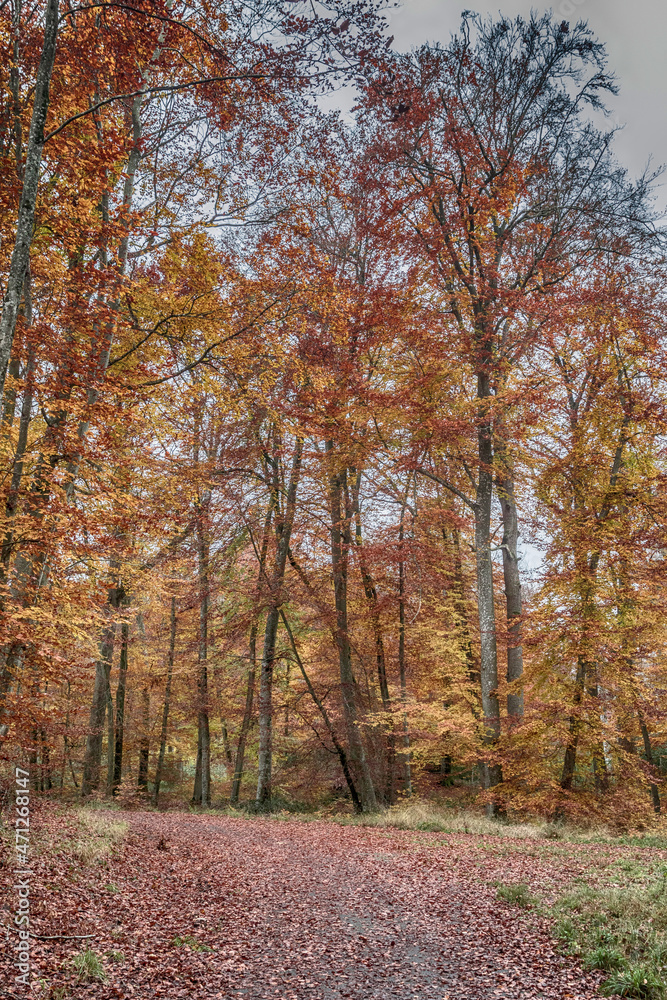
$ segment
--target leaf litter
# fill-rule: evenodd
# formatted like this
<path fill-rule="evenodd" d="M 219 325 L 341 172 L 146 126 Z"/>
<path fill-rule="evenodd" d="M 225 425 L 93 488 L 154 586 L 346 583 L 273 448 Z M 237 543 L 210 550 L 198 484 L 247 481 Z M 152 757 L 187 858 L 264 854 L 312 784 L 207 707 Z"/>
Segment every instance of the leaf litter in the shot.
<path fill-rule="evenodd" d="M 129 822 L 129 835 L 106 862 L 83 867 L 65 854 L 41 853 L 32 864 L 31 932 L 54 940 L 31 939 L 32 970 L 45 996 L 179 1000 L 183 998 L 246 998 L 250 1000 L 304 1000 L 310 998 L 481 1000 L 590 1000 L 596 996 L 601 974 L 583 971 L 572 958 L 560 954 L 549 920 L 527 909 L 515 908 L 497 899 L 497 883 L 520 883 L 547 899 L 575 879 L 589 880 L 616 858 L 638 853 L 606 844 L 579 846 L 538 842 L 507 846 L 497 838 L 369 828 L 334 824 L 177 813 L 113 813 Z M 104 981 L 85 982 L 76 974 L 75 959 L 86 945 L 103 961 Z M 13 981 L 12 950 L 8 947 L 0 960 L 0 974 Z M 11 912 L 11 873 L 4 867 L 5 917 Z M 43 822 L 56 826 L 64 819 L 45 810 Z"/>

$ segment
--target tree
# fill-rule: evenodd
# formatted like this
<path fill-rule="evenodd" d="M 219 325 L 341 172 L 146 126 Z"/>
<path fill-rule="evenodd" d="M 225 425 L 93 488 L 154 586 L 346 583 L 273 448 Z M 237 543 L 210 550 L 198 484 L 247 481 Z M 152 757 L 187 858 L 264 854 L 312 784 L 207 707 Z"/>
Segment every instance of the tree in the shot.
<path fill-rule="evenodd" d="M 464 498 L 474 515 L 478 610 L 481 647 L 481 690 L 488 748 L 483 765 L 487 789 L 501 781 L 501 770 L 492 753 L 501 733 L 491 532 L 494 479 L 499 487 L 504 523 L 504 560 L 510 643 L 507 679 L 512 685 L 508 707 L 514 717 L 520 710 L 519 573 L 515 544 L 518 534 L 511 452 L 506 449 L 502 389 L 512 369 L 538 342 L 558 294 L 609 241 L 629 248 L 647 224 L 643 211 L 645 181 L 633 190 L 609 155 L 610 135 L 596 130 L 585 117 L 586 107 L 601 108 L 603 96 L 615 89 L 604 69 L 604 52 L 584 24 L 554 23 L 549 15 L 491 21 L 465 14 L 461 30 L 446 49 L 431 45 L 383 65 L 366 86 L 365 111 L 377 122 L 365 169 L 377 176 L 389 217 L 403 219 L 406 253 L 432 274 L 459 345 L 461 367 L 475 386 L 476 469 L 471 471 L 473 495 Z M 462 491 L 445 479 L 441 485 L 459 497 Z"/>

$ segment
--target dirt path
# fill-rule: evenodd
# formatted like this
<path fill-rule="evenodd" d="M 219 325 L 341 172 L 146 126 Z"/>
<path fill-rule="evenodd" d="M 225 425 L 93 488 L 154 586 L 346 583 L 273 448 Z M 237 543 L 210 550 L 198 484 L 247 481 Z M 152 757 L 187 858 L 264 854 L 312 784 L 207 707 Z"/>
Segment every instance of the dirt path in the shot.
<path fill-rule="evenodd" d="M 44 934 L 94 933 L 91 944 L 96 953 L 123 952 L 124 961 L 105 960 L 109 983 L 74 987 L 70 996 L 154 998 L 247 998 L 251 1000 L 434 998 L 441 1000 L 534 1000 L 538 998 L 594 998 L 597 980 L 556 954 L 546 926 L 527 913 L 497 902 L 491 880 L 507 870 L 507 857 L 480 849 L 476 838 L 344 827 L 333 824 L 265 821 L 177 814 L 132 813 L 128 817 L 132 829 L 120 855 L 91 888 L 89 875 L 46 888 L 38 922 Z M 33 952 L 51 982 L 58 966 L 82 946 L 80 941 L 45 942 Z M 517 852 L 510 860 L 516 878 L 542 864 Z"/>

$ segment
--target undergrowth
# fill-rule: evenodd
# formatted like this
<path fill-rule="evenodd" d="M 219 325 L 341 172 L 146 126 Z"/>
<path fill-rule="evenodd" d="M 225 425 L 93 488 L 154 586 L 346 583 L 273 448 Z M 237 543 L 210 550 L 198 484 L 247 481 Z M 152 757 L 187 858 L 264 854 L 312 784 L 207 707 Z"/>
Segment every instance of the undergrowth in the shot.
<path fill-rule="evenodd" d="M 77 974 L 78 981 L 82 983 L 99 982 L 107 982 L 107 977 L 99 957 L 92 950 L 88 948 L 73 957 L 72 964 Z"/>
<path fill-rule="evenodd" d="M 529 888 L 526 884 L 522 883 L 514 884 L 503 884 L 501 883 L 497 885 L 497 895 L 499 899 L 511 905 L 526 909 L 532 907 L 536 901 Z"/>
<path fill-rule="evenodd" d="M 123 820 L 116 818 L 113 813 L 102 810 L 91 810 L 86 807 L 73 811 L 74 825 L 67 840 L 62 844 L 62 850 L 71 858 L 85 865 L 89 865 L 106 861 L 115 847 L 126 835 L 128 824 Z"/>
<path fill-rule="evenodd" d="M 562 896 L 555 904 L 552 911 L 557 920 L 556 932 L 565 950 L 576 957 L 588 968 L 609 973 L 601 987 L 602 995 L 652 1000 L 663 1000 L 667 995 L 667 865 L 651 866 L 632 859 L 615 862 L 607 873 L 614 881 L 604 886 L 582 886 Z"/>
<path fill-rule="evenodd" d="M 664 832 L 660 828 L 643 833 L 618 835 L 611 828 L 601 825 L 586 827 L 545 820 L 514 820 L 491 818 L 470 809 L 458 809 L 429 802 L 423 799 L 415 798 L 377 812 L 359 815 L 312 808 L 302 804 L 280 800 L 275 802 L 272 810 L 257 812 L 249 802 L 235 808 L 223 803 L 212 809 L 191 808 L 190 811 L 208 815 L 243 816 L 260 820 L 268 819 L 282 821 L 311 822 L 324 821 L 346 825 L 447 833 L 521 840 L 533 839 L 585 844 L 605 843 L 667 850 L 667 826 Z"/>

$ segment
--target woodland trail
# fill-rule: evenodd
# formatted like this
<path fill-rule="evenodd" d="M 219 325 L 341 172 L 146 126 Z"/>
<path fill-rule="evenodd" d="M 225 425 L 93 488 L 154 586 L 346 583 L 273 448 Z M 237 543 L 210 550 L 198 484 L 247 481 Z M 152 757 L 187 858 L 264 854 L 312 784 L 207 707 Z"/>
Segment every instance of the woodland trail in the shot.
<path fill-rule="evenodd" d="M 46 886 L 43 909 L 35 912 L 41 932 L 53 934 L 92 934 L 91 947 L 99 954 L 121 951 L 126 961 L 106 964 L 109 983 L 75 987 L 71 996 L 103 998 L 247 998 L 251 1000 L 430 998 L 437 1000 L 527 1000 L 561 998 L 593 1000 L 597 980 L 557 954 L 547 923 L 496 900 L 493 879 L 536 881 L 543 889 L 577 873 L 577 862 L 564 856 L 545 859 L 526 842 L 506 850 L 498 839 L 343 826 L 325 822 L 306 823 L 181 814 L 129 813 L 130 833 L 120 853 L 92 886 L 82 872 L 78 881 Z M 82 946 L 80 941 L 38 942 L 32 956 L 50 973 Z"/>

